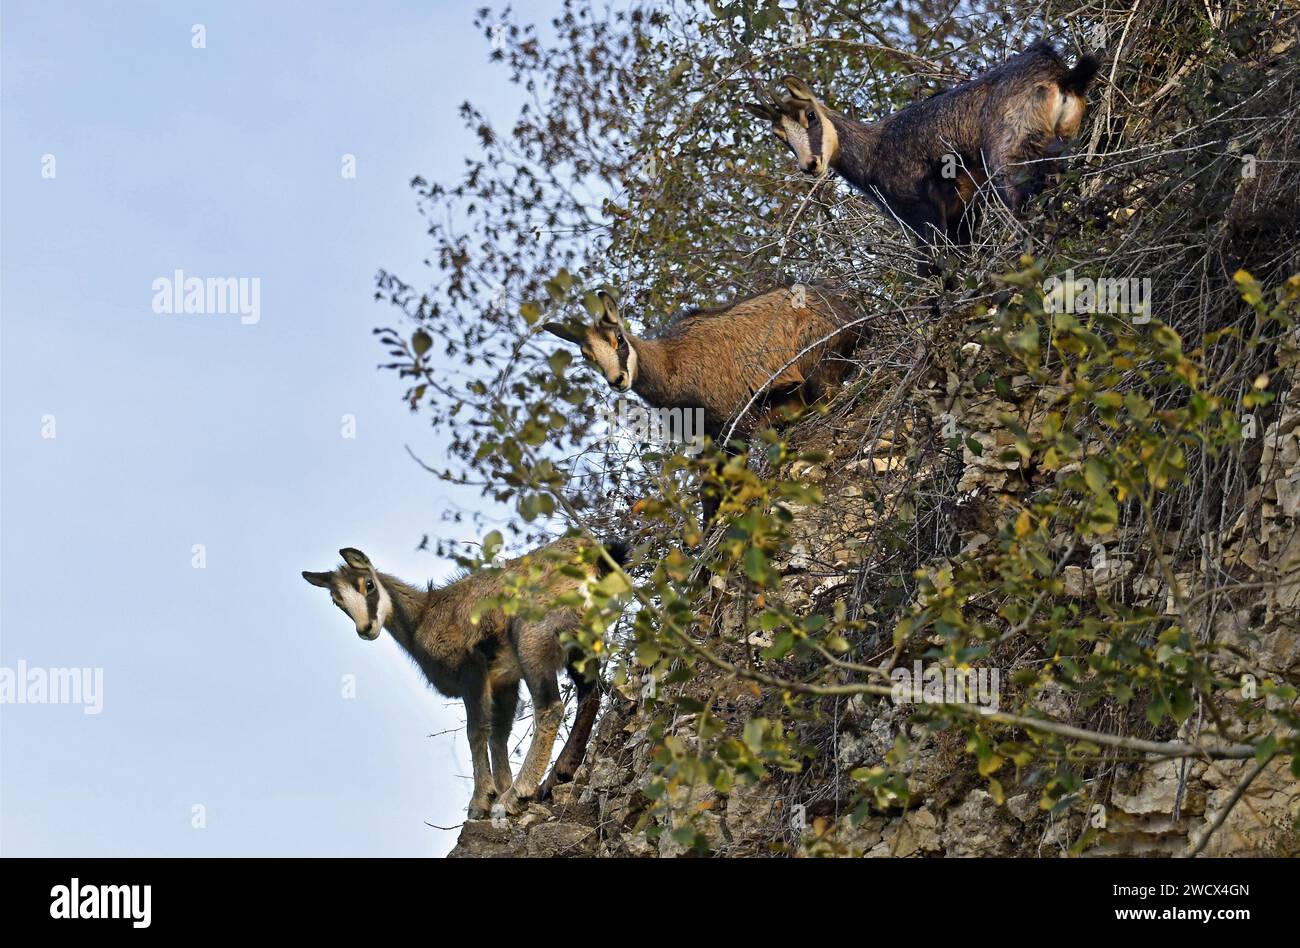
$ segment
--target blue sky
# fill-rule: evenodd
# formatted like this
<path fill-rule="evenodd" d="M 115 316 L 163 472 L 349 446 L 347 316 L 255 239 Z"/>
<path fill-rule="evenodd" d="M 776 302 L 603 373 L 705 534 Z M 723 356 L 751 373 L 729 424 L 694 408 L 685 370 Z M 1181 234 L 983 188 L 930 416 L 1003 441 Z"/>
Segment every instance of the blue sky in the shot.
<path fill-rule="evenodd" d="M 380 568 L 416 581 L 447 575 L 453 565 L 415 550 L 422 534 L 444 531 L 443 510 L 476 505 L 477 495 L 456 496 L 409 460 L 404 447 L 436 458 L 440 445 L 425 420 L 409 414 L 370 330 L 398 315 L 370 298 L 378 267 L 424 281 L 427 240 L 408 180 L 454 180 L 473 144 L 454 113 L 466 97 L 508 122 L 520 97 L 472 24 L 474 4 L 63 3 L 11 1 L 3 4 L 2 269 L 0 387 L 0 666 L 102 667 L 103 713 L 87 716 L 79 706 L 0 705 L 0 855 L 442 855 L 456 839 L 423 824 L 459 824 L 469 797 L 468 754 L 460 727 L 460 706 L 434 694 L 388 635 L 367 644 L 299 571 L 334 567 L 339 546 L 360 546 Z M 179 269 L 192 276 L 260 279 L 260 322 L 242 326 L 237 315 L 155 314 L 151 283 Z M 552 3 L 522 5 L 521 21 L 544 20 Z M 343 155 L 356 155 L 356 179 L 341 176 Z M 192 48 L 193 24 L 206 27 L 206 49 Z M 356 438 L 342 437 L 343 415 L 356 416 Z M 356 675 L 356 698 L 343 698 L 343 676 Z M 205 546 L 206 568 L 192 566 L 194 544 Z M 206 829 L 192 828 L 194 806 L 205 807 Z M 55 178 L 42 178 L 43 156 L 54 155 Z M 45 416 L 54 416 L 55 438 L 42 437 Z"/>

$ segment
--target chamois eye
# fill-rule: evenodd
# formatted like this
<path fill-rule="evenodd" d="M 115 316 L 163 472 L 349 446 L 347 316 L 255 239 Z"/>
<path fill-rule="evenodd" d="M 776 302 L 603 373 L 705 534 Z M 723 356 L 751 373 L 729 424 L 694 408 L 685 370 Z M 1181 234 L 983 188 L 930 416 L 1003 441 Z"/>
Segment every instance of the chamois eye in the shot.
<path fill-rule="evenodd" d="M 373 592 L 375 588 L 375 585 L 373 581 L 368 578 L 365 583 L 365 588 L 367 593 Z"/>
<path fill-rule="evenodd" d="M 816 113 L 811 111 L 806 114 L 807 122 L 811 125 L 816 124 L 818 120 L 818 117 Z"/>
<path fill-rule="evenodd" d="M 625 337 L 622 332 L 616 332 L 616 342 L 619 347 L 623 347 L 626 343 Z"/>

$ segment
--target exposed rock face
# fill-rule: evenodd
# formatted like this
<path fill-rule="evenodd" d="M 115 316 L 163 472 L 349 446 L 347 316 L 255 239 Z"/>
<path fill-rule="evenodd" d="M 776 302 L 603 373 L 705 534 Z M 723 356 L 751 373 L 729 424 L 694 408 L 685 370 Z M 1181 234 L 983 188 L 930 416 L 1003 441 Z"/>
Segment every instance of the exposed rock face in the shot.
<path fill-rule="evenodd" d="M 1300 789 L 1284 761 L 1274 759 L 1251 784 L 1243 798 L 1229 814 L 1223 825 L 1210 840 L 1203 853 L 1208 856 L 1228 856 L 1250 854 L 1275 854 L 1296 855 L 1300 850 L 1300 844 L 1292 827 L 1300 816 Z M 1231 795 L 1235 784 L 1252 763 L 1242 761 L 1230 763 L 1205 774 L 1205 784 L 1210 788 L 1201 832 L 1208 827 Z"/>
<path fill-rule="evenodd" d="M 527 812 L 516 823 L 503 822 L 496 824 L 489 820 L 468 821 L 464 825 L 457 845 L 449 855 L 455 857 L 578 857 L 596 855 L 596 831 L 592 826 L 543 818 L 530 822 L 528 816 L 540 816 L 537 808 Z"/>
<path fill-rule="evenodd" d="M 1173 856 L 1189 851 L 1215 821 L 1255 761 L 1118 763 L 1109 772 L 1103 798 L 1091 813 L 1049 813 L 1039 807 L 1040 791 L 1009 785 L 1000 804 L 973 770 L 970 758 L 935 735 L 910 727 L 905 709 L 861 696 L 842 702 L 834 716 L 834 731 L 822 743 L 820 776 L 773 775 L 720 793 L 705 786 L 675 792 L 672 822 L 660 826 L 643 791 L 650 781 L 649 721 L 639 700 L 611 694 L 577 779 L 513 823 L 466 822 L 453 856 L 562 856 L 679 857 L 690 851 L 673 833 L 685 814 L 715 854 L 752 856 L 779 853 L 882 857 L 1067 855 L 1090 827 L 1083 854 L 1097 856 Z M 895 518 L 909 515 L 890 495 L 890 479 L 902 472 L 909 442 L 920 435 L 909 427 L 869 443 L 832 444 L 832 461 L 803 471 L 816 479 L 828 500 L 820 507 L 796 511 L 794 555 L 778 566 L 785 575 L 782 595 L 793 609 L 822 603 L 850 584 L 865 565 L 850 536 L 879 516 L 867 496 L 879 497 Z M 1176 579 L 1194 595 L 1203 551 L 1215 551 L 1225 565 L 1243 564 L 1267 574 L 1300 577 L 1300 394 L 1292 389 L 1261 431 L 1262 445 L 1247 515 L 1221 534 L 1170 540 L 1184 551 Z M 1195 616 L 1208 637 L 1234 649 L 1220 671 L 1234 681 L 1246 671 L 1257 677 L 1300 674 L 1300 582 L 1246 591 L 1228 602 L 1205 605 Z M 931 390 L 932 408 L 956 405 L 951 415 L 984 450 L 980 455 L 966 447 L 960 487 L 973 497 L 971 517 L 951 524 L 964 550 L 987 544 L 994 532 L 978 515 L 978 499 L 1023 489 L 1017 465 L 997 459 L 1004 441 L 996 418 L 1014 414 L 1028 427 L 1041 417 L 1042 392 L 1020 404 L 969 398 L 954 379 L 940 401 Z M 1202 851 L 1205 856 L 1300 855 L 1300 839 L 1292 828 L 1300 814 L 1300 787 L 1279 758 L 1259 774 Z M 904 732 L 914 749 L 905 774 L 913 798 L 908 812 L 871 813 L 855 825 L 839 789 L 852 769 L 878 765 Z M 1133 560 L 1086 555 L 1062 571 L 1065 598 L 1084 603 L 1119 583 L 1128 583 L 1135 601 L 1163 605 L 1169 596 L 1162 577 L 1136 574 Z M 719 627 L 736 639 L 745 622 L 738 590 L 715 589 Z M 1076 711 L 1067 690 L 1047 687 L 1036 698 L 1037 709 L 1067 722 Z M 735 721 L 757 712 L 756 698 L 741 688 L 719 692 Z M 747 644 L 760 648 L 769 643 L 754 635 Z M 1181 738 L 1193 739 L 1194 716 Z"/>

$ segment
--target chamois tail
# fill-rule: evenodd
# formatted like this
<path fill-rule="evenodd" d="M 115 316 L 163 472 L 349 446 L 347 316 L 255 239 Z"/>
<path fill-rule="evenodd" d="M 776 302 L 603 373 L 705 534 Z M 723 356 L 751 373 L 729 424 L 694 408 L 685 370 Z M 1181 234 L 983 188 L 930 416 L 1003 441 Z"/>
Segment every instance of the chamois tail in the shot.
<path fill-rule="evenodd" d="M 631 549 L 630 544 L 622 540 L 612 540 L 604 543 L 604 547 L 611 557 L 620 567 L 624 566 Z M 604 576 L 610 572 L 608 565 L 601 557 L 596 564 L 598 576 Z"/>
<path fill-rule="evenodd" d="M 1096 58 L 1090 55 L 1083 55 L 1072 68 L 1062 75 L 1059 81 L 1060 88 L 1067 93 L 1082 96 L 1098 71 L 1100 63 Z"/>

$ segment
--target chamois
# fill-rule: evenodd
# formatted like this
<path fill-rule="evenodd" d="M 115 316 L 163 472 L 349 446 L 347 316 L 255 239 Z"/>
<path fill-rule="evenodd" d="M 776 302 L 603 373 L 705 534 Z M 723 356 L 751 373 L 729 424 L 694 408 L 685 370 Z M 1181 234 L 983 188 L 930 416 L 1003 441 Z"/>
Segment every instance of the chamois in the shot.
<path fill-rule="evenodd" d="M 1055 158 L 1078 132 L 1085 110 L 1084 94 L 1098 67 L 1097 59 L 1085 55 L 1070 69 L 1050 44 L 1043 40 L 976 78 L 908 106 L 874 123 L 858 122 L 826 107 L 805 82 L 791 75 L 783 78 L 791 95 L 783 100 L 770 93 L 771 104 L 746 103 L 747 110 L 772 124 L 773 133 L 790 147 L 802 171 L 816 175 L 832 169 L 910 232 L 920 245 L 934 245 L 942 238 L 958 246 L 970 243 L 975 223 L 971 201 L 977 190 L 989 180 L 1010 210 L 1018 215 L 1027 199 L 1042 189 L 1043 159 Z"/>
<path fill-rule="evenodd" d="M 593 322 L 578 329 L 550 321 L 543 328 L 580 348 L 583 355 L 618 392 L 634 391 L 654 409 L 702 409 L 704 432 L 719 444 L 731 427 L 742 436 L 779 418 L 785 409 L 816 401 L 842 378 L 859 334 L 848 326 L 853 317 L 846 302 L 816 287 L 797 284 L 772 290 L 711 310 L 689 310 L 677 316 L 655 337 L 638 337 L 628 329 L 611 295 L 599 290 L 602 310 Z M 718 504 L 706 493 L 704 520 L 710 522 Z"/>
<path fill-rule="evenodd" d="M 552 608 L 539 618 L 492 609 L 473 619 L 475 604 L 510 590 L 514 581 L 532 581 L 543 596 L 534 605 L 542 607 L 556 598 L 583 588 L 586 581 L 571 576 L 561 568 L 577 562 L 585 547 L 581 540 L 562 539 L 502 565 L 501 571 L 474 573 L 442 587 L 416 588 L 375 569 L 366 555 L 353 547 L 339 550 L 344 563 L 332 572 L 302 572 L 308 583 L 329 590 L 334 603 L 352 619 L 362 640 L 375 640 L 384 627 L 416 662 L 437 692 L 464 700 L 474 782 L 469 819 L 486 817 L 494 796 L 507 813 L 518 814 L 534 795 L 545 797 L 554 784 L 571 779 L 583 757 L 601 700 L 597 683 L 583 676 L 567 658 L 559 642 L 560 632 L 577 627 L 580 615 L 572 608 Z M 533 701 L 534 735 L 517 777 L 512 777 L 508 747 L 522 677 Z M 539 786 L 564 715 L 557 679 L 560 668 L 567 668 L 576 690 L 577 708 L 570 734 L 545 784 Z M 613 542 L 605 548 L 620 565 L 626 557 L 627 545 Z M 583 567 L 590 581 L 607 572 L 600 561 Z"/>
<path fill-rule="evenodd" d="M 551 321 L 542 328 L 579 347 L 586 360 L 600 370 L 608 383 L 619 392 L 633 391 L 654 408 L 703 408 L 705 433 L 717 440 L 758 393 L 765 393 L 762 408 L 768 413 L 797 400 L 814 401 L 841 378 L 857 335 L 844 327 L 852 319 L 847 303 L 815 287 L 798 284 L 771 290 L 718 308 L 687 310 L 675 316 L 657 336 L 639 337 L 630 332 L 611 294 L 598 290 L 603 309 L 594 322 L 577 330 Z M 736 430 L 745 435 L 767 420 L 762 412 L 751 412 L 737 421 Z"/>

